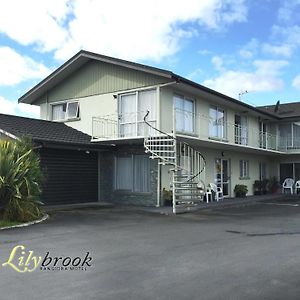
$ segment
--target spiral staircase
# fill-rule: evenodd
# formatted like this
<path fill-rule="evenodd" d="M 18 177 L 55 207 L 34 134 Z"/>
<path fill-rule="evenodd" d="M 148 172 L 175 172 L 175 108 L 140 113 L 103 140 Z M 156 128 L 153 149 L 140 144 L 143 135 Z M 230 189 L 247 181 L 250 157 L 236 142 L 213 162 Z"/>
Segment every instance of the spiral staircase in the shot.
<path fill-rule="evenodd" d="M 149 114 L 149 110 L 144 118 L 144 123 L 146 124 L 144 142 L 145 152 L 149 154 L 151 159 L 158 159 L 159 164 L 170 166 L 170 170 L 172 171 L 172 183 L 171 183 L 173 199 L 173 213 L 177 213 L 189 211 L 196 207 L 203 202 L 205 187 L 203 179 L 205 168 L 205 160 L 202 154 L 185 142 L 176 137 L 174 129 L 172 135 L 166 133 L 156 128 L 146 120 Z"/>

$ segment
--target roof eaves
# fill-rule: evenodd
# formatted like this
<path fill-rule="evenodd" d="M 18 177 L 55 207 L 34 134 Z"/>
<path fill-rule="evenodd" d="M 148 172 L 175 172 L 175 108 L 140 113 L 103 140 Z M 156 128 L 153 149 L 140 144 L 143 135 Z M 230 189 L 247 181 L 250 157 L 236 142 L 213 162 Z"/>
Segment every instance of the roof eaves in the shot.
<path fill-rule="evenodd" d="M 0 129 L 0 133 L 7 136 L 7 137 L 11 138 L 15 140 L 18 140 L 18 137 L 13 134 L 9 133 L 9 132 L 2 129 Z"/>
<path fill-rule="evenodd" d="M 43 145 L 59 145 L 68 146 L 74 148 L 74 147 L 78 149 L 88 149 L 93 150 L 108 149 L 112 147 L 111 145 L 102 145 L 96 144 L 89 142 L 85 143 L 81 143 L 62 141 L 56 141 L 48 139 L 34 138 L 33 137 L 33 141 L 39 143 L 40 143 Z"/>
<path fill-rule="evenodd" d="M 206 92 L 214 95 L 227 100 L 231 102 L 236 104 L 241 105 L 247 108 L 276 119 L 278 119 L 280 118 L 276 115 L 266 112 L 265 111 L 258 108 L 242 102 L 237 100 L 233 98 L 216 91 L 204 86 L 192 81 L 185 78 L 179 75 L 173 73 L 172 75 L 175 80 L 180 82 L 186 83 L 186 84 L 199 89 Z"/>

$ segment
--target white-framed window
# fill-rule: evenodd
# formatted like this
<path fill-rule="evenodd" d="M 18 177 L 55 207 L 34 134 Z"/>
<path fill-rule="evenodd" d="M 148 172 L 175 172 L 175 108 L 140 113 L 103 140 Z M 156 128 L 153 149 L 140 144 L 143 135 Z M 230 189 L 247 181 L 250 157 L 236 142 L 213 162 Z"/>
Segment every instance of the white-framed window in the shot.
<path fill-rule="evenodd" d="M 52 105 L 52 120 L 55 121 L 59 121 L 70 120 L 79 118 L 79 101 L 73 101 L 71 102 L 67 102 L 63 103 L 55 104 Z"/>
<path fill-rule="evenodd" d="M 194 100 L 185 97 L 180 95 L 174 95 L 174 106 L 176 113 L 176 131 L 181 132 L 193 133 L 194 131 L 195 116 L 194 118 L 195 111 L 195 104 Z"/>
<path fill-rule="evenodd" d="M 247 160 L 240 160 L 240 178 L 249 178 L 249 161 Z"/>
<path fill-rule="evenodd" d="M 144 90 L 119 95 L 118 100 L 119 122 L 119 130 L 120 136 L 124 137 L 131 136 L 142 136 L 144 133 L 144 123 L 143 119 L 148 109 L 149 110 L 148 121 L 151 125 L 156 126 L 156 102 L 157 96 L 156 89 L 152 89 L 148 90 Z"/>
<path fill-rule="evenodd" d="M 225 110 L 216 106 L 210 106 L 209 111 L 209 136 L 212 137 L 216 138 L 225 139 L 226 137 L 226 115 Z"/>
<path fill-rule="evenodd" d="M 267 177 L 267 172 L 266 163 L 264 162 L 259 162 L 259 178 L 261 181 L 266 179 Z"/>
<path fill-rule="evenodd" d="M 132 192 L 136 192 L 145 193 L 150 192 L 150 160 L 148 156 L 144 155 L 132 155 L 124 157 L 115 156 L 115 171 L 114 190 L 122 190 Z"/>

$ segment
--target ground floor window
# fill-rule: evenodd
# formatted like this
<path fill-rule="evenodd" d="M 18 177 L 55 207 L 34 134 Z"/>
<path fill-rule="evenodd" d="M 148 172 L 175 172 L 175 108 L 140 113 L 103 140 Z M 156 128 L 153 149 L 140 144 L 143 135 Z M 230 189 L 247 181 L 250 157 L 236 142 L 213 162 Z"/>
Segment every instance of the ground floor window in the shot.
<path fill-rule="evenodd" d="M 249 161 L 247 160 L 240 160 L 240 177 L 241 179 L 248 178 L 249 178 Z"/>
<path fill-rule="evenodd" d="M 283 183 L 283 181 L 287 178 L 293 178 L 295 181 L 300 180 L 300 163 L 281 163 L 280 166 L 280 182 Z"/>
<path fill-rule="evenodd" d="M 133 192 L 150 192 L 150 161 L 147 155 L 131 155 L 124 157 L 115 156 L 115 175 L 114 186 L 115 190 L 123 190 Z"/>
<path fill-rule="evenodd" d="M 262 181 L 266 179 L 267 178 L 266 163 L 264 162 L 260 162 L 259 165 L 259 179 Z"/>

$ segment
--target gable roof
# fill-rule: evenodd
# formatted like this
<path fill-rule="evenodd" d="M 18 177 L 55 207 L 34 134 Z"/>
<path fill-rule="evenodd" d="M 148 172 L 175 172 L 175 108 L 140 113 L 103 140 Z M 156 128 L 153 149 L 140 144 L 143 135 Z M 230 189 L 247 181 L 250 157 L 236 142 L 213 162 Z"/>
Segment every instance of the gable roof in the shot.
<path fill-rule="evenodd" d="M 167 78 L 172 78 L 172 72 L 162 69 L 141 64 L 124 60 L 103 55 L 83 50 L 81 50 L 39 83 L 19 98 L 18 101 L 20 103 L 25 103 L 32 104 L 40 97 L 78 69 L 89 61 L 94 60 L 132 69 Z"/>
<path fill-rule="evenodd" d="M 279 103 L 277 112 L 275 112 L 275 109 L 276 105 L 272 105 L 264 106 L 259 107 L 259 109 L 273 114 L 277 116 L 281 119 L 291 118 L 295 118 L 300 117 L 300 102 L 293 102 L 291 103 L 286 103 L 280 104 Z"/>
<path fill-rule="evenodd" d="M 21 117 L 12 115 L 0 114 L 0 129 L 1 133 L 13 138 L 15 137 L 19 138 L 23 136 L 30 136 L 34 142 L 38 142 L 54 144 L 60 144 L 79 147 L 88 148 L 100 148 L 95 144 L 91 142 L 91 136 L 81 132 L 68 126 L 63 123 L 29 118 Z"/>
<path fill-rule="evenodd" d="M 36 101 L 48 91 L 53 88 L 64 79 L 66 78 L 90 60 L 95 60 L 120 66 L 140 71 L 170 79 L 175 81 L 180 82 L 210 94 L 214 95 L 232 103 L 246 108 L 272 118 L 278 118 L 278 116 L 267 111 L 250 105 L 206 87 L 167 70 L 154 67 L 107 56 L 91 52 L 85 50 L 81 50 L 53 72 L 47 77 L 19 98 L 17 102 L 32 104 Z"/>

